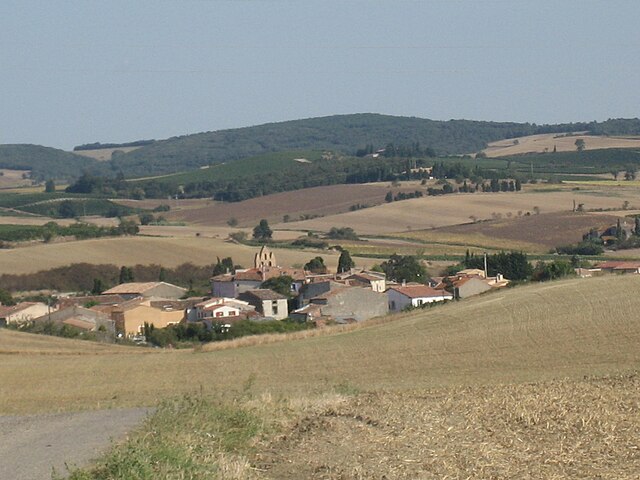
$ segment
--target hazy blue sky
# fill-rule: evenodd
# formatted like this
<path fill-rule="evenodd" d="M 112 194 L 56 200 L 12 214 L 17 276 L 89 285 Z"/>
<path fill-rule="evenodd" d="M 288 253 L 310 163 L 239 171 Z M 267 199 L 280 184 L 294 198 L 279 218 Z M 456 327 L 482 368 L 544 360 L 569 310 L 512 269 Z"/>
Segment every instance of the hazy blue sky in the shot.
<path fill-rule="evenodd" d="M 371 112 L 439 119 L 457 118 L 548 123 L 639 116 L 640 99 L 640 0 L 577 1 L 555 0 L 312 1 L 66 0 L 1 0 L 0 15 L 0 143 L 35 143 L 66 148 L 85 142 L 121 142 L 340 113 Z"/>

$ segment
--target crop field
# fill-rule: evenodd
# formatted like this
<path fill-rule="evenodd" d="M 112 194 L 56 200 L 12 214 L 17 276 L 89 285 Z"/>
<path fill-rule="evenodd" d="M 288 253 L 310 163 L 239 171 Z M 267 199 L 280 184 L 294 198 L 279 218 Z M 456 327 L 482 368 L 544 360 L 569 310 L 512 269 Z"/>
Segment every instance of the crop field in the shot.
<path fill-rule="evenodd" d="M 454 226 L 443 227 L 431 230 L 404 232 L 400 236 L 408 238 L 430 242 L 439 242 L 463 245 L 473 245 L 514 250 L 519 250 L 532 253 L 545 253 L 557 246 L 580 242 L 583 234 L 587 233 L 591 228 L 604 228 L 615 224 L 619 217 L 608 214 L 599 215 L 575 212 L 558 212 L 554 213 L 508 218 Z"/>
<path fill-rule="evenodd" d="M 585 209 L 621 209 L 624 201 L 629 202 L 629 209 L 640 205 L 640 190 L 631 188 L 612 189 L 608 188 L 573 191 L 564 187 L 557 187 L 556 189 L 538 192 L 532 190 L 512 193 L 489 193 L 455 194 L 432 197 L 426 197 L 390 203 L 367 209 L 303 221 L 277 224 L 276 228 L 301 230 L 328 231 L 333 227 L 350 227 L 360 234 L 372 235 L 428 229 L 470 223 L 474 220 L 486 220 L 499 216 L 512 218 L 534 212 L 537 207 L 541 213 L 564 212 L 572 210 L 574 201 L 578 204 L 583 203 Z"/>
<path fill-rule="evenodd" d="M 497 141 L 488 144 L 488 148 L 482 150 L 490 157 L 496 157 L 534 153 L 553 152 L 555 146 L 557 152 L 576 151 L 576 140 L 581 139 L 585 141 L 585 150 L 620 148 L 640 148 L 640 137 L 610 136 L 604 136 L 553 134 L 540 134 Z"/>
<path fill-rule="evenodd" d="M 50 244 L 39 244 L 20 248 L 0 250 L 0 271 L 18 274 L 34 272 L 77 263 L 128 265 L 143 264 L 160 264 L 164 266 L 173 267 L 188 262 L 204 264 L 214 263 L 217 256 L 221 258 L 231 256 L 236 263 L 246 266 L 253 266 L 253 257 L 259 249 L 213 238 L 148 237 L 137 236 L 133 237 L 103 238 Z M 330 269 L 337 268 L 338 253 L 326 251 L 303 251 L 288 249 L 275 249 L 276 256 L 280 265 L 302 265 L 315 256 L 321 255 Z M 376 263 L 372 260 L 355 258 L 356 263 L 360 266 L 366 267 Z"/>
<path fill-rule="evenodd" d="M 27 178 L 23 178 L 23 174 L 27 174 L 30 172 L 27 170 L 22 170 L 0 169 L 0 189 L 13 188 L 18 187 L 22 187 L 31 185 L 31 179 Z"/>
<path fill-rule="evenodd" d="M 384 203 L 385 194 L 390 190 L 394 192 L 408 190 L 412 187 L 402 187 L 390 189 L 389 184 L 363 184 L 361 185 L 337 185 L 318 187 L 274 194 L 233 203 L 211 203 L 200 208 L 196 207 L 170 211 L 163 214 L 168 220 L 197 225 L 225 225 L 229 219 L 234 218 L 238 221 L 240 226 L 253 227 L 260 219 L 265 218 L 272 222 L 281 222 L 286 214 L 293 220 L 297 219 L 304 215 L 320 216 L 348 212 L 351 206 L 358 204 L 377 205 Z"/>

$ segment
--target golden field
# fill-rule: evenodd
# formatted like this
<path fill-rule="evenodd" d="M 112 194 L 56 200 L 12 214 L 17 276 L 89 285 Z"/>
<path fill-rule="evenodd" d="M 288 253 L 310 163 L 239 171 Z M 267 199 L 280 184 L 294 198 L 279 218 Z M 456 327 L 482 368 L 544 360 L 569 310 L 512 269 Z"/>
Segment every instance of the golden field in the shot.
<path fill-rule="evenodd" d="M 555 147 L 558 152 L 572 151 L 576 151 L 576 140 L 581 139 L 585 141 L 585 150 L 617 148 L 640 148 L 640 137 L 612 136 L 571 135 L 561 134 L 540 134 L 511 139 L 507 139 L 495 142 L 489 143 L 487 148 L 483 150 L 489 157 L 496 157 L 518 155 L 529 153 L 537 153 L 552 152 Z"/>
<path fill-rule="evenodd" d="M 329 231 L 331 227 L 350 227 L 360 234 L 373 235 L 435 228 L 472 222 L 473 219 L 480 220 L 490 219 L 498 215 L 503 217 L 524 215 L 528 212 L 533 213 L 536 206 L 543 213 L 572 211 L 574 201 L 578 204 L 583 203 L 585 209 L 621 209 L 624 202 L 629 202 L 629 208 L 640 207 L 640 189 L 623 187 L 615 188 L 593 188 L 574 191 L 569 188 L 556 186 L 546 191 L 534 191 L 538 186 L 530 186 L 521 192 L 457 194 L 421 198 L 389 203 L 361 210 L 303 221 L 277 224 L 276 228 L 283 229 Z"/>
<path fill-rule="evenodd" d="M 154 237 L 136 236 L 132 237 L 104 238 L 47 244 L 43 243 L 12 249 L 0 250 L 0 272 L 17 274 L 28 273 L 64 266 L 73 263 L 128 265 L 143 264 L 161 264 L 167 267 L 173 267 L 188 262 L 203 264 L 215 263 L 217 256 L 221 258 L 230 256 L 239 264 L 247 267 L 252 265 L 254 256 L 259 249 L 214 238 L 188 237 Z M 329 268 L 336 269 L 339 253 L 326 251 L 321 252 L 286 249 L 274 249 L 280 265 L 303 265 L 316 255 L 321 255 Z M 365 267 L 376 263 L 370 259 L 355 259 L 359 266 Z"/>

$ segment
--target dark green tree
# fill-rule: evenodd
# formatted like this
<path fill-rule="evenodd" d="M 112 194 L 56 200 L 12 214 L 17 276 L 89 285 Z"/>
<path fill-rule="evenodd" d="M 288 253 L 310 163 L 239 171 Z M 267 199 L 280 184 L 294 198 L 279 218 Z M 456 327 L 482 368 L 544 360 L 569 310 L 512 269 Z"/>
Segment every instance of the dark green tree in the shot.
<path fill-rule="evenodd" d="M 347 250 L 343 250 L 339 258 L 337 272 L 339 273 L 348 271 L 352 268 L 355 267 L 355 263 L 352 259 L 349 252 Z"/>
<path fill-rule="evenodd" d="M 636 236 L 640 236 L 640 217 L 636 217 L 634 222 L 634 233 Z"/>
<path fill-rule="evenodd" d="M 327 269 L 325 265 L 322 257 L 317 256 L 304 265 L 304 269 L 313 273 L 318 274 L 323 274 L 327 273 Z"/>
<path fill-rule="evenodd" d="M 226 257 L 221 260 L 218 256 L 217 262 L 213 269 L 212 276 L 222 275 L 228 272 L 233 272 L 234 268 L 233 261 L 231 257 Z"/>
<path fill-rule="evenodd" d="M 47 193 L 51 193 L 55 192 L 55 184 L 54 180 L 50 179 L 45 182 L 45 192 Z"/>
<path fill-rule="evenodd" d="M 575 145 L 578 152 L 582 152 L 585 148 L 586 147 L 585 140 L 583 139 L 578 139 L 575 141 Z"/>
<path fill-rule="evenodd" d="M 134 281 L 134 277 L 132 269 L 130 267 L 122 266 L 120 270 L 119 277 L 119 283 L 121 284 L 125 283 L 132 282 Z"/>
<path fill-rule="evenodd" d="M 285 275 L 282 276 L 274 277 L 267 280 L 261 284 L 261 288 L 269 289 L 286 296 L 291 298 L 292 292 L 292 287 L 293 281 L 292 277 Z"/>
<path fill-rule="evenodd" d="M 167 281 L 166 280 L 166 269 L 163 267 L 161 267 L 159 271 L 158 277 L 158 281 L 163 282 Z"/>
<path fill-rule="evenodd" d="M 272 231 L 266 219 L 261 219 L 258 225 L 255 226 L 253 230 L 253 239 L 260 241 L 267 241 L 271 240 L 272 236 Z"/>
<path fill-rule="evenodd" d="M 16 303 L 13 298 L 11 294 L 7 290 L 1 289 L 0 290 L 0 305 L 10 306 L 15 304 Z"/>
<path fill-rule="evenodd" d="M 424 283 L 427 279 L 427 272 L 421 263 L 413 256 L 404 256 L 393 254 L 389 259 L 381 264 L 381 267 L 388 279 L 400 282 L 404 281 Z"/>
<path fill-rule="evenodd" d="M 393 201 L 393 195 L 391 191 L 389 191 L 385 196 L 385 202 L 387 202 L 388 203 Z"/>
<path fill-rule="evenodd" d="M 93 281 L 93 286 L 91 292 L 94 295 L 100 295 L 105 290 L 105 286 L 102 280 L 98 278 L 94 278 Z"/>

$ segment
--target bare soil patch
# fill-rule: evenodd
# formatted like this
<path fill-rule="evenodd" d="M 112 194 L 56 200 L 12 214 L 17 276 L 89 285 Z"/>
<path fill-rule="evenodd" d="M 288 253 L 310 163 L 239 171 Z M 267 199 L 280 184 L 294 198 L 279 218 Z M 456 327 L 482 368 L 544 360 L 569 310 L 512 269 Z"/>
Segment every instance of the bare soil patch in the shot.
<path fill-rule="evenodd" d="M 176 209 L 166 213 L 165 217 L 170 220 L 199 225 L 225 225 L 229 219 L 235 218 L 240 226 L 253 227 L 260 219 L 265 218 L 271 222 L 282 222 L 285 215 L 289 216 L 291 220 L 299 219 L 302 215 L 319 216 L 335 214 L 349 211 L 350 207 L 357 204 L 374 206 L 383 203 L 386 193 L 390 190 L 396 191 L 415 190 L 415 188 L 399 187 L 391 189 L 390 184 L 367 185 L 337 185 L 318 187 L 274 194 L 233 203 L 212 203 L 200 208 L 192 208 L 181 210 Z"/>
<path fill-rule="evenodd" d="M 4 169 L 0 169 L 0 173 L 3 173 L 0 176 L 0 189 L 12 188 L 28 186 L 32 184 L 31 178 L 23 178 L 23 175 L 27 174 L 28 175 L 31 171 L 18 170 Z"/>
<path fill-rule="evenodd" d="M 402 235 L 426 241 L 435 241 L 474 245 L 519 249 L 535 252 L 543 252 L 558 246 L 581 242 L 583 234 L 587 233 L 591 228 L 604 228 L 615 224 L 619 217 L 612 215 L 594 215 L 586 213 L 572 212 L 558 212 L 545 214 L 526 216 L 438 228 L 431 230 L 409 232 Z"/>

